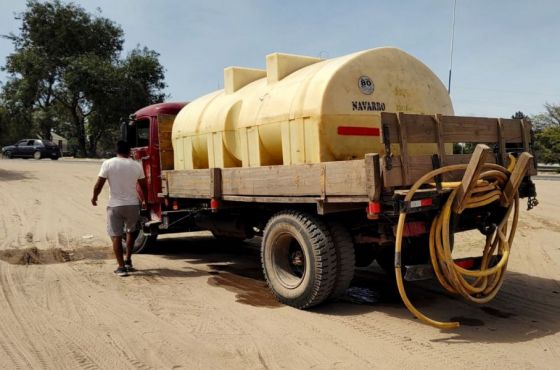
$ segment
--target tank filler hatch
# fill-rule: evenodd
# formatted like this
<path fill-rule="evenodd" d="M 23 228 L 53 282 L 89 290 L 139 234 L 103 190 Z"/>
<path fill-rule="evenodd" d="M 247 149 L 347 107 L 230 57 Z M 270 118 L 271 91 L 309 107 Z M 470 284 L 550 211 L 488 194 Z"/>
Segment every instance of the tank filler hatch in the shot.
<path fill-rule="evenodd" d="M 224 69 L 224 89 L 226 94 L 231 94 L 235 92 L 250 83 L 266 76 L 266 71 L 261 69 L 246 68 L 240 67 L 229 67 Z"/>
<path fill-rule="evenodd" d="M 274 53 L 266 56 L 266 66 L 267 80 L 269 84 L 280 81 L 281 80 L 288 75 L 304 67 L 322 61 L 322 59 L 313 57 L 279 53 Z"/>

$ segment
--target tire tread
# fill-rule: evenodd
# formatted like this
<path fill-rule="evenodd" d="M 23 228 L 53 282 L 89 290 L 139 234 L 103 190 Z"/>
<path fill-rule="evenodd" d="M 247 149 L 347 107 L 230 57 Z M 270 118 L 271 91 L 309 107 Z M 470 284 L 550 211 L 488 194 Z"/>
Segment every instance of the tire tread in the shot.
<path fill-rule="evenodd" d="M 355 264 L 355 255 L 353 241 L 352 237 L 345 226 L 337 222 L 331 221 L 328 224 L 333 240 L 337 257 L 337 267 L 336 280 L 331 294 L 329 298 L 334 299 L 341 297 L 349 287 L 354 276 Z"/>
<path fill-rule="evenodd" d="M 320 219 L 300 211 L 292 210 L 286 210 L 279 212 L 270 218 L 264 230 L 264 236 L 278 222 L 284 218 L 291 218 L 302 228 L 303 232 L 307 233 L 311 242 L 316 264 L 314 267 L 315 279 L 315 283 L 311 292 L 304 296 L 294 299 L 288 299 L 278 294 L 269 286 L 276 299 L 285 304 L 301 309 L 309 308 L 319 304 L 326 300 L 330 295 L 333 290 L 336 279 L 336 271 L 337 257 L 332 237 L 328 228 Z M 263 238 L 263 246 L 261 249 L 261 262 L 266 279 L 269 280 L 265 267 L 264 260 L 265 256 L 264 249 L 264 244 L 265 238 Z"/>

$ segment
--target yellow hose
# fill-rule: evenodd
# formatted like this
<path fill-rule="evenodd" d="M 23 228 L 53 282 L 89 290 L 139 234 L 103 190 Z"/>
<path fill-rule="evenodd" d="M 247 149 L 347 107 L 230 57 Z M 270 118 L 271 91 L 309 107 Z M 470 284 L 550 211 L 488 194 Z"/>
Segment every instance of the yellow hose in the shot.
<path fill-rule="evenodd" d="M 450 225 L 453 203 L 461 182 L 442 183 L 444 188 L 453 189 L 441 211 L 434 219 L 430 228 L 429 245 L 431 263 L 438 280 L 444 288 L 450 292 L 461 296 L 468 301 L 481 304 L 490 301 L 498 292 L 502 284 L 519 216 L 519 197 L 517 192 L 513 201 L 508 208 L 503 218 L 492 234 L 487 236 L 483 250 L 480 269 L 476 270 L 468 270 L 456 264 L 452 257 L 452 247 Z M 493 164 L 485 164 L 474 189 L 467 196 L 464 201 L 464 209 L 482 207 L 500 200 L 504 187 L 515 164 L 515 160 L 511 155 L 508 168 Z M 415 308 L 408 298 L 404 286 L 400 263 L 402 247 L 403 231 L 407 215 L 406 211 L 402 211 L 399 217 L 396 233 L 395 258 L 395 271 L 398 290 L 405 305 L 412 314 L 422 321 L 433 326 L 444 329 L 459 328 L 459 322 L 443 322 L 430 319 Z M 437 175 L 455 171 L 465 171 L 467 164 L 448 166 L 434 170 L 420 178 L 411 188 L 403 201 L 410 202 L 418 189 L 425 184 L 430 184 Z M 496 265 L 489 267 L 494 252 L 502 256 Z M 508 220 L 513 209 L 513 219 L 508 233 Z"/>

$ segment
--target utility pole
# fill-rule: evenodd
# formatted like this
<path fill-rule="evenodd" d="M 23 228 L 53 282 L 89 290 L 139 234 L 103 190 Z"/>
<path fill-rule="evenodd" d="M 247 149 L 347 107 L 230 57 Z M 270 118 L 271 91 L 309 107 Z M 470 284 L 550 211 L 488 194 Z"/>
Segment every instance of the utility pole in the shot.
<path fill-rule="evenodd" d="M 451 37 L 450 58 L 450 67 L 449 71 L 448 88 L 448 93 L 450 96 L 451 88 L 451 82 L 452 70 L 453 60 L 454 40 L 455 21 L 455 17 L 457 0 L 454 0 L 453 11 L 452 26 L 451 33 Z"/>

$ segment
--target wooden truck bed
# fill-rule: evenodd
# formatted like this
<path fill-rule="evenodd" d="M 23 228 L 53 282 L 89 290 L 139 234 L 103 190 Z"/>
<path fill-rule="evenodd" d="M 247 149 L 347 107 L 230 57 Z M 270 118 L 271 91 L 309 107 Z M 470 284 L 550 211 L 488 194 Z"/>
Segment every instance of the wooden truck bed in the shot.
<path fill-rule="evenodd" d="M 506 146 L 513 144 L 521 150 L 531 152 L 531 125 L 526 120 L 489 118 L 382 113 L 381 139 L 385 146 L 385 154 L 367 154 L 364 159 L 299 165 L 284 165 L 247 168 L 220 168 L 185 170 L 168 170 L 162 172 L 162 197 L 201 199 L 221 199 L 227 201 L 281 203 L 316 203 L 319 214 L 362 207 L 370 201 L 378 201 L 383 190 L 408 187 L 423 175 L 434 168 L 432 155 L 411 156 L 408 152 L 408 143 L 436 143 L 440 166 L 469 162 L 470 154 L 446 155 L 445 143 L 479 143 L 494 144 L 497 149 L 496 155 L 487 161 L 494 163 L 506 163 Z M 536 175 L 536 167 L 532 162 L 527 175 Z M 398 154 L 393 155 L 394 148 L 398 148 Z M 458 180 L 463 174 L 457 174 Z M 449 177 L 445 180 L 455 180 Z"/>

